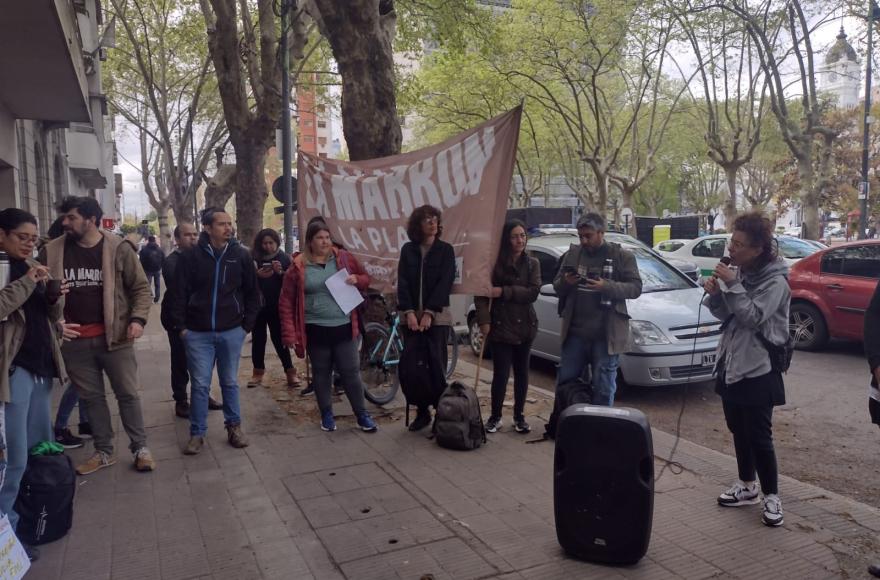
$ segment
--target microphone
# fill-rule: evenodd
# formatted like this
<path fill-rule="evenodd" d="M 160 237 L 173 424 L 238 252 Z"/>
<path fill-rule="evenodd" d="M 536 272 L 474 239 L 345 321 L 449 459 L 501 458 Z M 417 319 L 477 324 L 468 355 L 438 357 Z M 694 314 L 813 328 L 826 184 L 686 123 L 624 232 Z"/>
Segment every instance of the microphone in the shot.
<path fill-rule="evenodd" d="M 727 266 L 730 266 L 731 262 L 731 258 L 728 256 L 724 256 L 720 259 L 720 263 L 721 263 Z"/>

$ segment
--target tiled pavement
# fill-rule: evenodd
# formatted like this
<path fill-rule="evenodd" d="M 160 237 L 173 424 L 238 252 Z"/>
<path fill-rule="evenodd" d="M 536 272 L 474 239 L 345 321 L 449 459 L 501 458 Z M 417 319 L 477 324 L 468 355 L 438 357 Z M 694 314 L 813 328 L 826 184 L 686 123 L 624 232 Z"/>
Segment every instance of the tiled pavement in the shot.
<path fill-rule="evenodd" d="M 150 446 L 159 463 L 156 473 L 140 475 L 129 466 L 124 433 L 118 438 L 119 464 L 80 480 L 73 530 L 65 539 L 43 547 L 43 557 L 27 576 L 33 580 L 161 579 L 404 579 L 701 578 L 860 578 L 877 547 L 880 511 L 816 487 L 783 477 L 780 484 L 786 512 L 786 526 L 772 530 L 760 524 L 759 508 L 725 509 L 715 506 L 714 496 L 736 476 L 734 459 L 682 440 L 674 457 L 685 470 L 666 471 L 657 484 L 652 538 L 648 555 L 635 567 L 601 567 L 565 558 L 556 542 L 552 505 L 552 444 L 529 444 L 508 429 L 491 437 L 490 444 L 469 453 L 443 451 L 425 437 L 407 432 L 401 423 L 386 424 L 377 434 L 363 434 L 346 422 L 330 435 L 282 412 L 264 389 L 242 389 L 245 428 L 252 440 L 247 450 L 234 450 L 225 443 L 221 413 L 210 413 L 209 443 L 199 457 L 184 457 L 179 450 L 188 437 L 188 423 L 173 417 L 167 378 L 167 343 L 154 326 L 138 346 L 143 401 Z M 655 454 L 666 458 L 674 440 L 669 434 L 654 431 Z M 76 460 L 90 452 L 89 446 L 73 453 Z"/>

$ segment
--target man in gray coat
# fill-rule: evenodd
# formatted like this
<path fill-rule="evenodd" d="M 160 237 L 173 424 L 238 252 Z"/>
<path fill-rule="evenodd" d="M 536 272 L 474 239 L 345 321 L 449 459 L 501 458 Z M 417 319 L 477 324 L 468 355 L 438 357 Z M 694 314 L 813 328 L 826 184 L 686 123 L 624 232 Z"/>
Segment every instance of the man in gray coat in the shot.
<path fill-rule="evenodd" d="M 630 349 L 631 341 L 626 300 L 637 298 L 642 293 L 642 283 L 634 255 L 617 244 L 605 242 L 606 220 L 597 213 L 586 213 L 577 221 L 580 245 L 573 245 L 564 257 L 553 284 L 559 298 L 559 309 L 562 320 L 562 348 L 557 384 L 561 386 L 582 376 L 587 364 L 592 364 L 593 387 L 592 404 L 612 406 L 616 390 L 616 377 L 619 364 L 619 355 Z M 603 275 L 603 266 L 611 264 L 612 272 L 610 277 Z"/>

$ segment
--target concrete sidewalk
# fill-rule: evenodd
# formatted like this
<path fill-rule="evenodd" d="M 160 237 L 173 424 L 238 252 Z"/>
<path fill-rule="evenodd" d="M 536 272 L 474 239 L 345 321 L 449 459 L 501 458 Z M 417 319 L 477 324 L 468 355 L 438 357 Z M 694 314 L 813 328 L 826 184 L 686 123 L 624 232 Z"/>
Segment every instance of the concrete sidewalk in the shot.
<path fill-rule="evenodd" d="M 241 451 L 226 444 L 221 412 L 210 413 L 208 443 L 201 456 L 185 457 L 179 451 L 188 439 L 188 422 L 174 417 L 168 382 L 168 344 L 157 324 L 151 324 L 147 335 L 138 343 L 142 396 L 150 446 L 159 464 L 154 474 L 139 474 L 131 468 L 125 436 L 117 422 L 119 464 L 80 479 L 73 530 L 65 539 L 42 547 L 42 558 L 33 567 L 28 579 L 305 579 L 536 578 L 866 578 L 866 566 L 877 554 L 880 511 L 784 475 L 780 481 L 786 524 L 773 530 L 760 524 L 760 508 L 725 509 L 717 506 L 714 498 L 737 477 L 734 459 L 687 441 L 680 441 L 674 458 L 684 469 L 677 474 L 668 468 L 656 487 L 653 533 L 648 555 L 635 567 L 602 567 L 566 558 L 557 544 L 553 519 L 552 443 L 529 444 L 507 426 L 479 450 L 467 453 L 443 450 L 420 434 L 408 433 L 400 421 L 383 420 L 379 433 L 366 435 L 355 428 L 353 420 L 340 419 L 338 432 L 322 433 L 314 420 L 284 412 L 266 389 L 241 389 L 244 424 L 252 445 Z M 655 455 L 668 458 L 675 438 L 654 430 Z M 76 462 L 92 452 L 90 444 L 72 453 Z M 476 367 L 460 362 L 461 371 L 469 375 Z M 535 433 L 543 421 L 532 418 Z M 245 362 L 242 377 L 251 369 Z"/>

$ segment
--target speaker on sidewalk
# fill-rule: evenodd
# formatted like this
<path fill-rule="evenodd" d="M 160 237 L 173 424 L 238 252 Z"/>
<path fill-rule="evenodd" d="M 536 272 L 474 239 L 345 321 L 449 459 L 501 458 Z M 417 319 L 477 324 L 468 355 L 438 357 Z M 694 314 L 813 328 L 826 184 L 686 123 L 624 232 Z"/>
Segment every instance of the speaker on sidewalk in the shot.
<path fill-rule="evenodd" d="M 647 417 L 637 409 L 605 407 L 576 404 L 570 406 L 561 414 L 557 430 L 554 463 L 554 508 L 557 537 L 562 548 L 571 556 L 592 562 L 608 564 L 634 564 L 647 553 L 652 528 L 654 479 L 652 437 Z"/>

